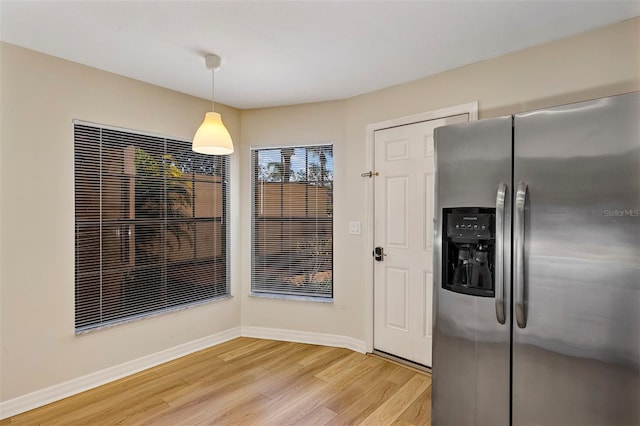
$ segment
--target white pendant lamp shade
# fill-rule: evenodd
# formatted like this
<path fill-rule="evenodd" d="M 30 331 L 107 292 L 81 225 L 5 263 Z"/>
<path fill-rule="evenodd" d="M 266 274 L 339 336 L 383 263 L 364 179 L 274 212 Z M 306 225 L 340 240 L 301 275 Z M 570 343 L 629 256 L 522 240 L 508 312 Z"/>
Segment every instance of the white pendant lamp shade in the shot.
<path fill-rule="evenodd" d="M 220 114 L 215 112 L 207 112 L 204 120 L 196 132 L 192 144 L 192 150 L 199 153 L 214 155 L 228 155 L 233 153 L 234 149 L 231 137 L 223 123 Z"/>
<path fill-rule="evenodd" d="M 197 130 L 194 136 L 192 144 L 192 151 L 199 153 L 213 155 L 228 155 L 234 152 L 232 140 L 230 135 L 223 123 L 219 113 L 214 112 L 214 73 L 220 67 L 221 61 L 220 57 L 214 54 L 209 54 L 205 56 L 205 65 L 212 73 L 212 82 L 211 86 L 212 90 L 212 111 L 206 113 L 204 121 Z"/>

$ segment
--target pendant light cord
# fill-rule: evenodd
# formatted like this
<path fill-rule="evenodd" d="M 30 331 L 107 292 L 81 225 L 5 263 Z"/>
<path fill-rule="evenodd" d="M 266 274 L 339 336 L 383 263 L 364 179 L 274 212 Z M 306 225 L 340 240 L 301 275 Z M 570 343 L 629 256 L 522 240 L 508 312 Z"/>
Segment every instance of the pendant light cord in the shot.
<path fill-rule="evenodd" d="M 214 94 L 214 90 L 215 86 L 214 87 L 215 77 L 215 69 L 213 69 L 211 70 L 212 76 L 212 85 L 211 89 L 212 95 L 211 94 L 212 108 L 212 112 L 215 112 Z"/>

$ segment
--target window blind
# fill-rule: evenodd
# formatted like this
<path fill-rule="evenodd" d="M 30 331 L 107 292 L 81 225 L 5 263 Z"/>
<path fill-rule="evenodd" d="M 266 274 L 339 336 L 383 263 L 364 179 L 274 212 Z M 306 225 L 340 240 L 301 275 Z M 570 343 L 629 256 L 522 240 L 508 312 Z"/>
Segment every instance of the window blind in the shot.
<path fill-rule="evenodd" d="M 272 294 L 319 297 L 333 297 L 333 176 L 334 166 L 332 144 L 309 146 L 285 147 L 252 150 L 252 292 Z"/>
<path fill-rule="evenodd" d="M 74 122 L 75 220 L 75 325 L 77 332 L 170 309 L 183 307 L 229 294 L 228 158 L 220 156 L 208 156 L 192 152 L 190 141 L 177 140 L 98 125 Z"/>

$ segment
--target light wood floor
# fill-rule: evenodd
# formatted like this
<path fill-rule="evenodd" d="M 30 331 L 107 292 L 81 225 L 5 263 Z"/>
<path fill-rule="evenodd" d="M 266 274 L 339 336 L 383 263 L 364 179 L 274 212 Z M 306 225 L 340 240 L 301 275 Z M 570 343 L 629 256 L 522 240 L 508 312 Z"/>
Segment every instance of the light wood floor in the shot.
<path fill-rule="evenodd" d="M 2 421 L 0 425 L 42 424 L 53 425 L 129 425 L 133 424 L 184 425 L 205 424 L 230 425 L 429 425 L 430 419 L 431 380 L 429 375 L 374 356 L 360 354 L 347 349 L 247 338 L 238 338 L 103 386 Z"/>

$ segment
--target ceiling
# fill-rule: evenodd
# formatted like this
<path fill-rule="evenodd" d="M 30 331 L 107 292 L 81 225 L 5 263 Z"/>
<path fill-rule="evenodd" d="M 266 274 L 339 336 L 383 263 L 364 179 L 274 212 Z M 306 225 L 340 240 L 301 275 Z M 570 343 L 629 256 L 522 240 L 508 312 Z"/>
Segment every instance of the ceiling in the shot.
<path fill-rule="evenodd" d="M 203 55 L 212 51 L 222 57 L 222 67 L 215 75 L 215 101 L 243 109 L 296 104 L 346 98 L 435 74 L 439 72 L 568 36 L 640 15 L 640 1 L 594 0 L 410 1 L 35 1 L 18 1 L 0 0 L 0 40 L 209 100 L 211 94 L 211 73 L 205 68 Z"/>

